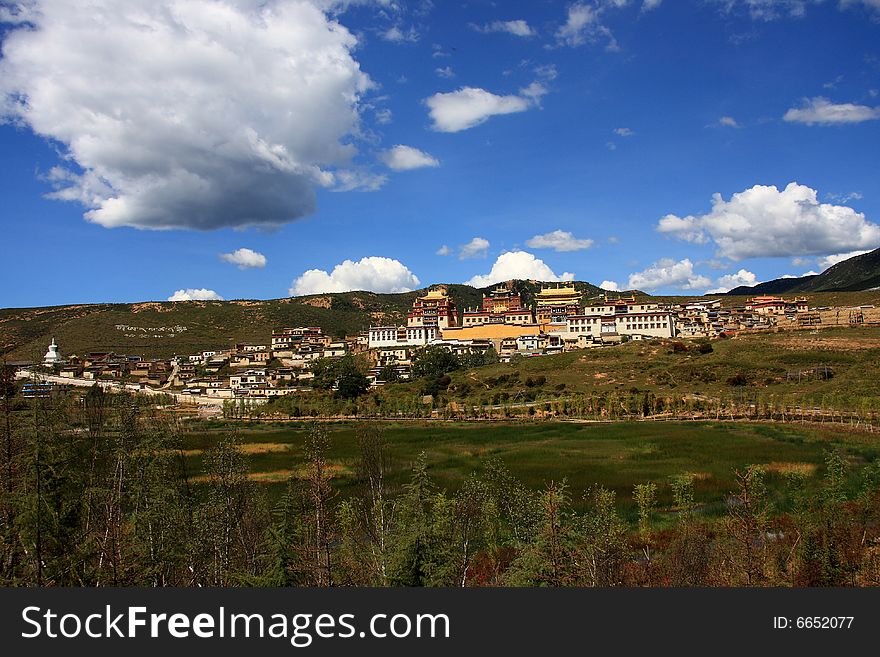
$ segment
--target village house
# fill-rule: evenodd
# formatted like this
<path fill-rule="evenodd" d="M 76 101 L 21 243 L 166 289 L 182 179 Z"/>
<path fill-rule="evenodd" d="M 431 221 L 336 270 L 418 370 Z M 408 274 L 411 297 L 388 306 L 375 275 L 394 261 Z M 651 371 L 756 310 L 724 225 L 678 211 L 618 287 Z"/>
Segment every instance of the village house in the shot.
<path fill-rule="evenodd" d="M 337 358 L 345 356 L 347 352 L 345 342 L 333 342 L 324 347 L 322 354 L 322 358 Z"/>
<path fill-rule="evenodd" d="M 672 312 L 660 308 L 658 304 L 638 301 L 632 296 L 625 298 L 611 299 L 606 295 L 603 303 L 585 307 L 583 312 L 566 318 L 568 334 L 588 334 L 595 340 L 608 343 L 620 342 L 626 336 L 633 338 L 669 338 L 675 335 L 675 318 Z"/>
<path fill-rule="evenodd" d="M 262 384 L 267 382 L 267 375 L 265 369 L 250 369 L 246 371 L 230 375 L 229 380 L 229 387 L 235 390 L 249 387 L 255 384 Z"/>
<path fill-rule="evenodd" d="M 793 314 L 801 312 L 805 312 L 809 310 L 808 302 L 805 297 L 798 297 L 792 300 L 787 300 L 781 297 L 769 296 L 757 296 L 747 300 L 744 310 L 761 315 L 780 315 Z"/>
<path fill-rule="evenodd" d="M 271 337 L 271 346 L 272 350 L 288 350 L 304 341 L 323 337 L 323 333 L 321 327 L 297 327 L 295 328 L 285 328 L 274 331 Z"/>

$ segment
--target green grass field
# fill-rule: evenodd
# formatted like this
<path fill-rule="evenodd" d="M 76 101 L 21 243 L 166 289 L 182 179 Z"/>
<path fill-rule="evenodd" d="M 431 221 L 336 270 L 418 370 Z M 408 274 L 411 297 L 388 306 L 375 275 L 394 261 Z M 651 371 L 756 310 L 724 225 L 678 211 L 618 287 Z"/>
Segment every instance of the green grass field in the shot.
<path fill-rule="evenodd" d="M 385 423 L 392 461 L 391 485 L 404 483 L 409 467 L 423 450 L 426 454 L 431 475 L 438 485 L 453 491 L 470 473 L 479 472 L 488 457 L 499 458 L 524 484 L 537 489 L 552 480 L 568 479 L 576 503 L 594 482 L 615 490 L 623 510 L 631 511 L 631 493 L 634 483 L 653 481 L 659 485 L 661 504 L 670 502 L 669 477 L 686 472 L 696 473 L 696 498 L 711 511 L 720 510 L 727 493 L 734 488 L 734 470 L 756 463 L 768 467 L 768 486 L 784 506 L 785 472 L 801 471 L 814 481 L 821 475 L 825 449 L 841 449 L 855 467 L 876 458 L 878 438 L 872 435 L 825 428 L 772 424 L 718 423 L 665 423 L 659 422 L 600 424 L 551 422 L 535 423 L 435 423 Z M 280 494 L 289 475 L 303 471 L 303 447 L 307 427 L 303 424 L 239 427 L 235 432 L 249 458 L 252 479 L 266 486 L 273 496 Z M 336 486 L 344 496 L 352 490 L 357 449 L 355 424 L 335 423 L 326 425 L 332 436 L 330 458 Z M 211 447 L 228 429 L 190 432 L 185 442 L 195 474 L 202 474 L 202 451 Z"/>

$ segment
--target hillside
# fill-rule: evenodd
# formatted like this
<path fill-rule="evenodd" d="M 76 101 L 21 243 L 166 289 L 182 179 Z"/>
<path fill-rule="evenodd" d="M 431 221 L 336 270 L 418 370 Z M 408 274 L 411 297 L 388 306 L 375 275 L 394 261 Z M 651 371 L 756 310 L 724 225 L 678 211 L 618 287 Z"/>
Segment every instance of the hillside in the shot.
<path fill-rule="evenodd" d="M 810 275 L 810 276 L 786 278 L 782 278 L 764 282 L 753 286 L 740 286 L 729 291 L 727 295 L 733 296 L 771 295 L 777 295 L 790 293 L 796 291 L 802 286 L 808 283 L 812 280 L 818 277 L 818 275 Z"/>
<path fill-rule="evenodd" d="M 880 327 L 827 329 L 819 334 L 802 331 L 747 335 L 713 341 L 711 351 L 704 353 L 693 343 L 678 343 L 674 340 L 645 342 L 632 341 L 613 348 L 589 349 L 536 358 L 529 358 L 453 372 L 451 385 L 444 395 L 448 400 L 473 405 L 568 399 L 578 396 L 616 395 L 620 400 L 638 400 L 646 393 L 662 397 L 697 397 L 757 402 L 771 402 L 869 412 L 876 412 L 876 382 L 880 374 Z M 388 402 L 398 398 L 411 398 L 422 391 L 423 381 L 414 381 L 386 387 L 375 393 Z M 812 374 L 820 367 L 828 367 L 831 375 L 822 378 Z"/>
<path fill-rule="evenodd" d="M 774 294 L 820 292 L 827 291 L 865 291 L 880 287 L 880 248 L 868 253 L 853 257 L 836 264 L 820 274 L 795 278 L 787 278 L 777 279 L 749 287 L 741 286 L 729 291 L 728 295 Z"/>
<path fill-rule="evenodd" d="M 235 342 L 268 342 L 273 329 L 288 326 L 320 326 L 327 334 L 340 337 L 366 329 L 371 324 L 402 324 L 414 300 L 423 290 L 398 294 L 379 294 L 368 292 L 336 293 L 270 300 L 159 302 L 75 305 L 19 309 L 0 309 L 0 353 L 13 360 L 41 360 L 52 337 L 56 338 L 64 355 L 96 351 L 139 354 L 149 357 L 164 357 L 216 348 L 225 348 Z M 449 292 L 460 309 L 479 305 L 485 290 L 463 285 L 448 285 Z M 523 294 L 527 304 L 541 285 L 535 281 L 514 281 L 514 288 Z M 578 282 L 574 284 L 587 298 L 599 294 L 599 288 L 589 283 Z"/>

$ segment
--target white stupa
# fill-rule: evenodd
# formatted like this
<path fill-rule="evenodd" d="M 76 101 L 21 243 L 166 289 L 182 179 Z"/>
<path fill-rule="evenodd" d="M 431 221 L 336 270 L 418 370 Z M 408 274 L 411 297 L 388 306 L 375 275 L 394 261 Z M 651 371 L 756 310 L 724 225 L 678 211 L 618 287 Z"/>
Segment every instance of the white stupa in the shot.
<path fill-rule="evenodd" d="M 48 348 L 43 360 L 44 365 L 53 365 L 58 363 L 62 360 L 58 353 L 58 344 L 57 346 L 54 336 L 52 341 Z"/>

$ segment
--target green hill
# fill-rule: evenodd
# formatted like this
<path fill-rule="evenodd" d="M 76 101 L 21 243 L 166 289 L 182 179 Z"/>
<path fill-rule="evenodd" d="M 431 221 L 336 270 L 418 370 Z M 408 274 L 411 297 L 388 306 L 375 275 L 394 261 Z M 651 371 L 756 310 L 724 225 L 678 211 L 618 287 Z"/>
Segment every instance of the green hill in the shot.
<path fill-rule="evenodd" d="M 777 279 L 749 287 L 743 286 L 731 290 L 728 294 L 733 295 L 800 293 L 832 291 L 867 291 L 880 287 L 880 248 L 868 253 L 853 257 L 836 264 L 820 274 L 795 278 L 787 278 Z"/>
<path fill-rule="evenodd" d="M 91 351 L 110 351 L 156 357 L 193 353 L 208 349 L 226 348 L 236 342 L 269 342 L 273 329 L 288 326 L 320 326 L 327 334 L 339 337 L 356 333 L 373 324 L 401 324 L 416 297 L 424 290 L 397 294 L 379 294 L 368 292 L 336 293 L 270 300 L 151 302 L 123 304 L 95 304 L 16 309 L 0 309 L 0 353 L 13 360 L 41 360 L 52 337 L 56 338 L 64 355 L 79 354 Z M 480 305 L 484 290 L 462 285 L 448 285 L 449 292 L 459 309 Z M 535 281 L 514 281 L 513 286 L 529 304 L 542 283 Z M 599 295 L 600 289 L 590 283 L 578 282 L 574 284 L 586 299 Z"/>

